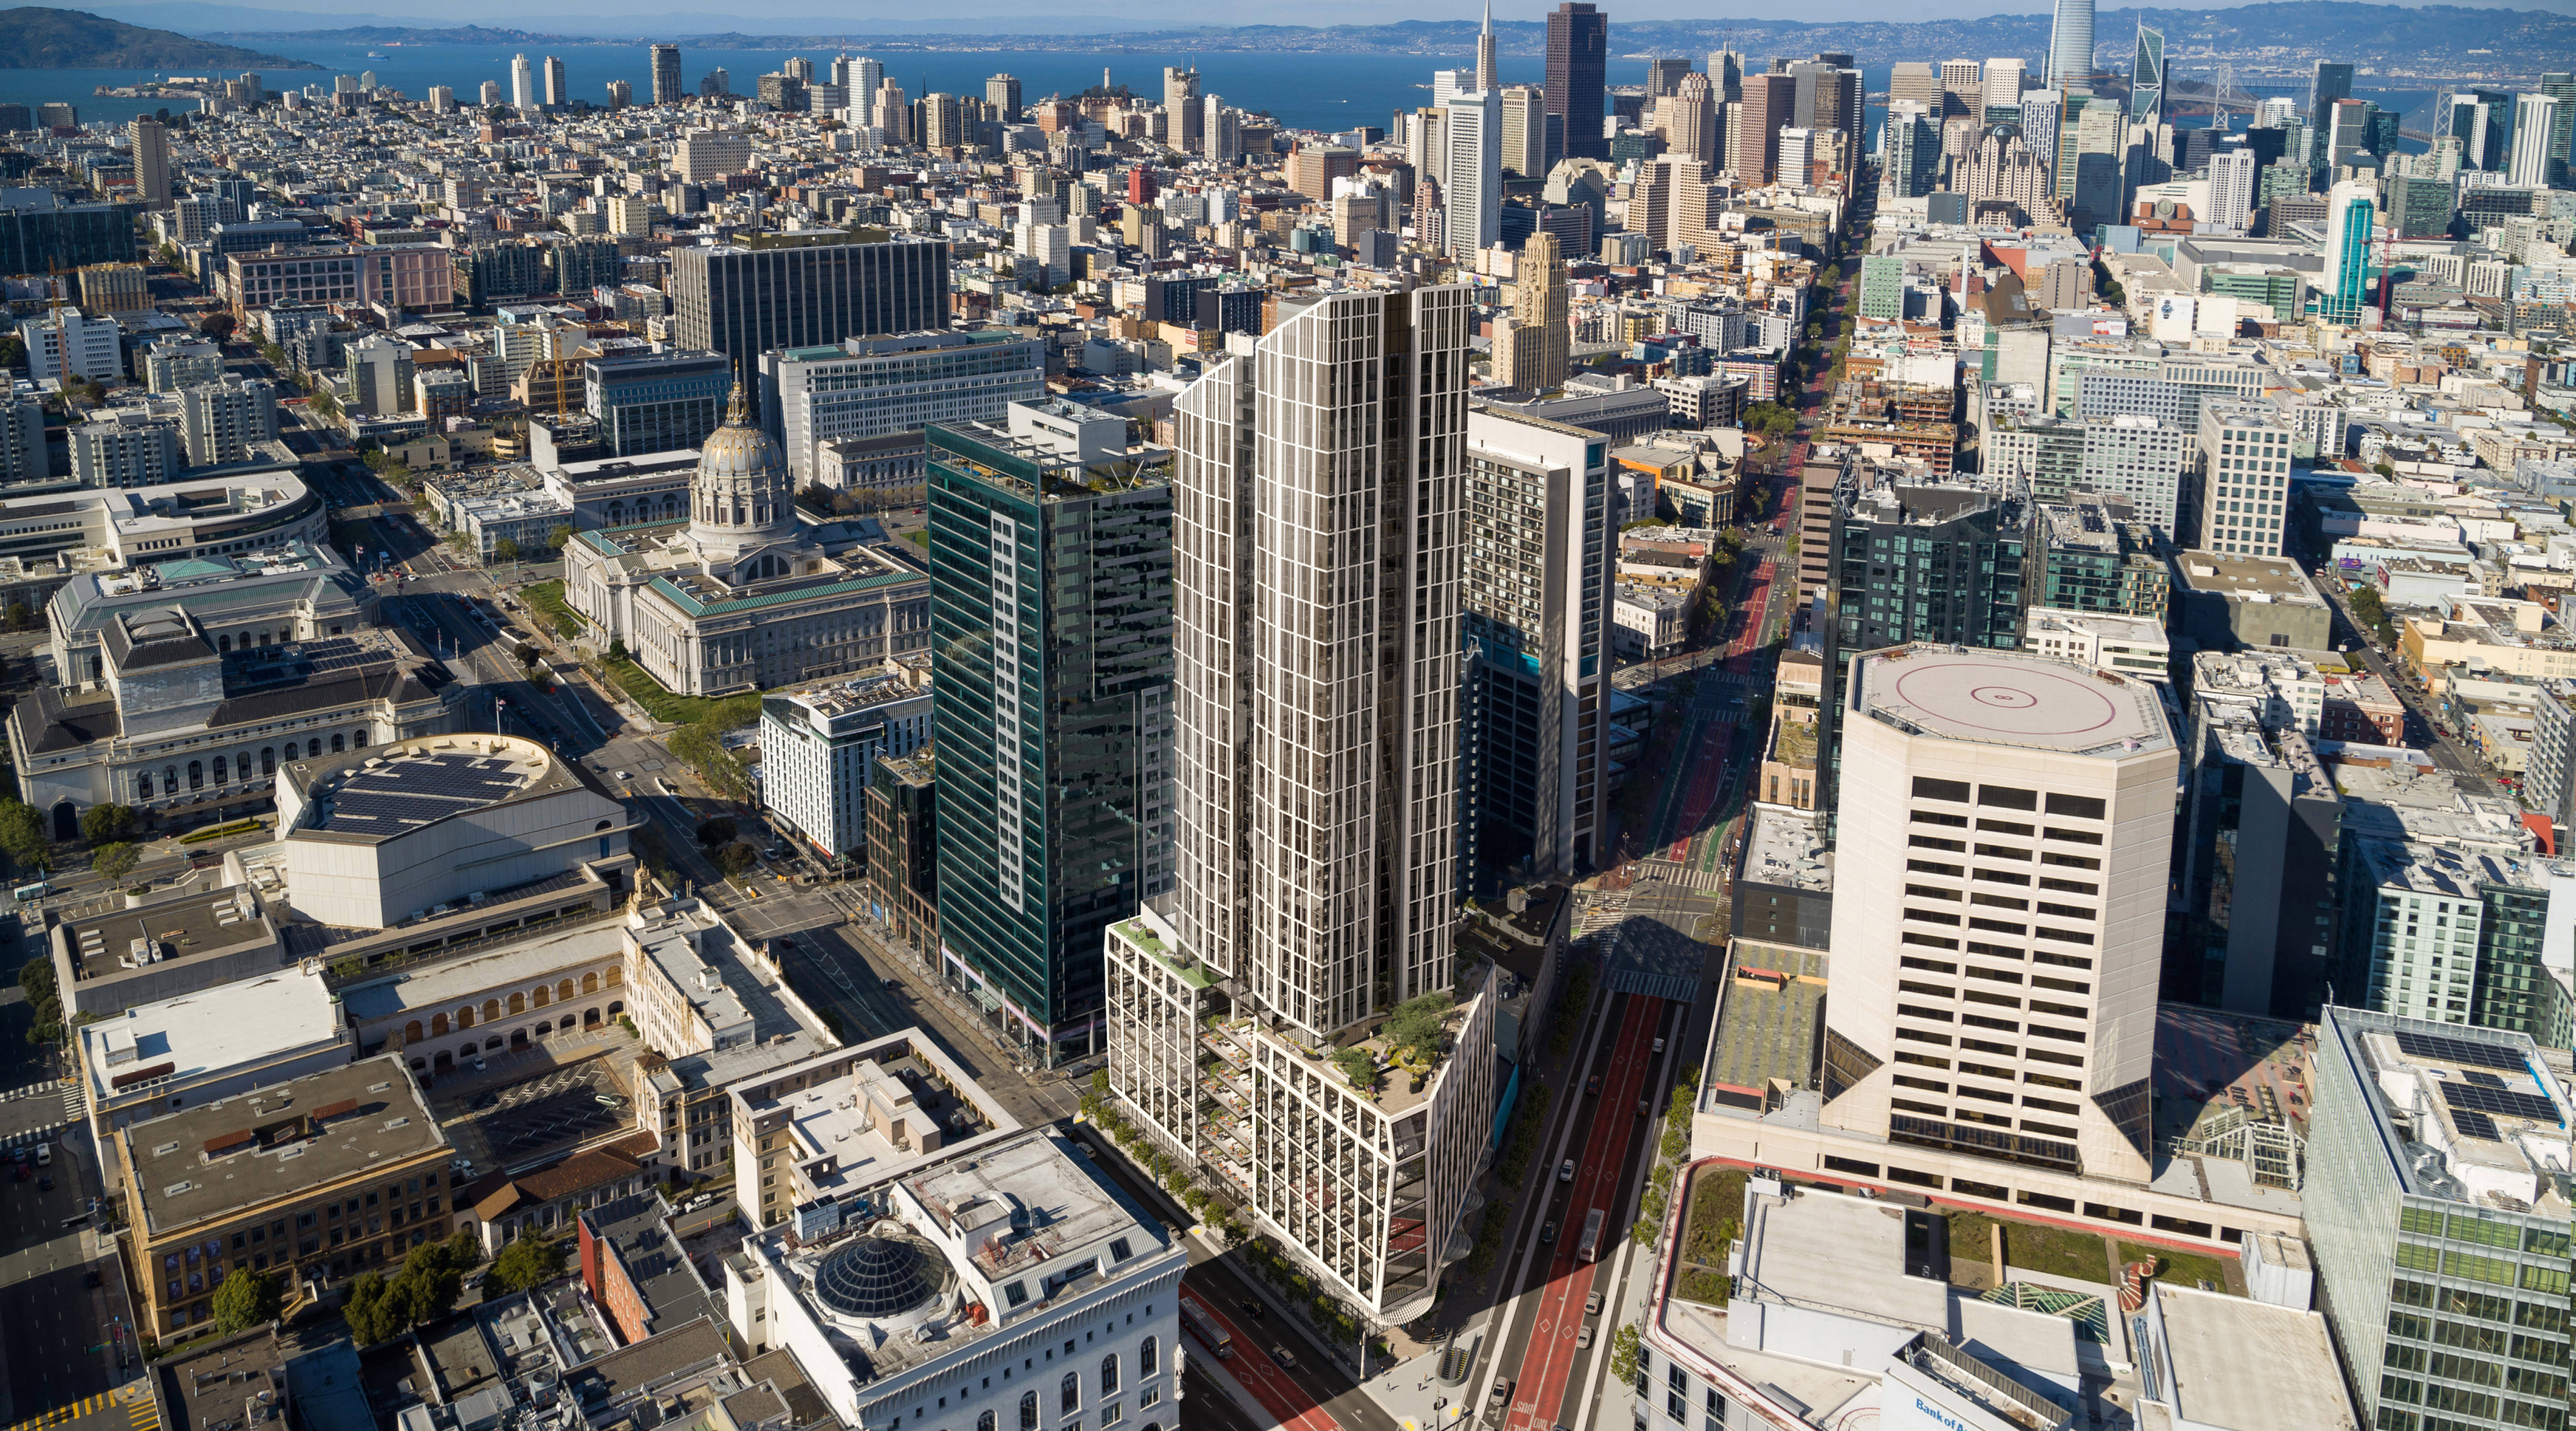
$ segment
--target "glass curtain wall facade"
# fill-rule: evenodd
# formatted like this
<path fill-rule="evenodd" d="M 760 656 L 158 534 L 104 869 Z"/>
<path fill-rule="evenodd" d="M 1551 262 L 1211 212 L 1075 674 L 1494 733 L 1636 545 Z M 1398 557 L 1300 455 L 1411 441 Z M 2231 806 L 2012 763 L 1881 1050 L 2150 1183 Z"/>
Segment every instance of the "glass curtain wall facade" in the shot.
<path fill-rule="evenodd" d="M 1089 471 L 987 426 L 930 426 L 927 438 L 934 661 L 933 736 L 939 753 L 938 888 L 942 972 L 1034 1052 L 1049 1062 L 1097 1050 L 1102 999 L 1102 932 L 1170 881 L 1171 493 L 1165 469 Z"/>

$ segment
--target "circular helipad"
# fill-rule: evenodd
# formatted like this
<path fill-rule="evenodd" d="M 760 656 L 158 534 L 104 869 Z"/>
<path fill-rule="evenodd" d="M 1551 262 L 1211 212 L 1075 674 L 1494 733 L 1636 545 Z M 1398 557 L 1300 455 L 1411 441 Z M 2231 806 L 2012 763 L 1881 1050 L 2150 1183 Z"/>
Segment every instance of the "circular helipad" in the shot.
<path fill-rule="evenodd" d="M 2064 663 L 2014 656 L 1916 654 L 1885 662 L 1869 682 L 1878 703 L 1921 726 L 1955 738 L 2078 748 L 2156 733 L 2132 686 Z"/>

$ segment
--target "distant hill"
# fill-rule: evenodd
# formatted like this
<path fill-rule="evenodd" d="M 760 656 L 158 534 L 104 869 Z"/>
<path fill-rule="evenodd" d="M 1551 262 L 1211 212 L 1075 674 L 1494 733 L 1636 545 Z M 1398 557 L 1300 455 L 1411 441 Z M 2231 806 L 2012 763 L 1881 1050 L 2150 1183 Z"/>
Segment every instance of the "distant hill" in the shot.
<path fill-rule="evenodd" d="M 15 37 L 0 46 L 0 69 L 112 68 L 171 71 L 318 70 L 321 65 L 194 38 L 168 31 L 142 28 L 79 11 L 24 6 L 0 12 L 0 35 Z"/>

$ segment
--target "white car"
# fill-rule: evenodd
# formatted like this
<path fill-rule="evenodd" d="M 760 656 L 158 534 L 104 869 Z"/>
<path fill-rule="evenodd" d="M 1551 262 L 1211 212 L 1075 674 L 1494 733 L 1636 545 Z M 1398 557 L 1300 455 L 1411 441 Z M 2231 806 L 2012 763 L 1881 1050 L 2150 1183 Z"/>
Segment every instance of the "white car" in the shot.
<path fill-rule="evenodd" d="M 1574 1179 L 1576 1167 L 1575 1160 L 1569 1159 L 1562 1162 L 1558 1174 L 1558 1181 L 1568 1183 Z"/>

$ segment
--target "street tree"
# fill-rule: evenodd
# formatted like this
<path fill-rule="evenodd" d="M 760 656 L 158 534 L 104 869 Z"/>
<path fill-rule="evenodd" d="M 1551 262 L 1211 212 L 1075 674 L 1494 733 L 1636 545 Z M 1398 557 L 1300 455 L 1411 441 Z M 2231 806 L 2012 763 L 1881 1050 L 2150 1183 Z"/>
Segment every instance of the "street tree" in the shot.
<path fill-rule="evenodd" d="M 92 857 L 91 868 L 108 885 L 116 885 L 132 872 L 139 862 L 141 852 L 134 844 L 123 842 L 112 842 L 98 847 Z"/>
<path fill-rule="evenodd" d="M 280 1280 L 272 1275 L 246 1271 L 237 1271 L 226 1277 L 212 1298 L 217 1335 L 229 1335 L 274 1321 L 282 1309 Z"/>
<path fill-rule="evenodd" d="M 112 803 L 104 803 L 91 807 L 80 814 L 80 827 L 83 838 L 93 844 L 104 844 L 123 840 L 133 831 L 136 821 L 135 813 L 130 807 Z"/>

